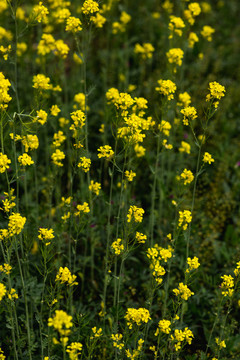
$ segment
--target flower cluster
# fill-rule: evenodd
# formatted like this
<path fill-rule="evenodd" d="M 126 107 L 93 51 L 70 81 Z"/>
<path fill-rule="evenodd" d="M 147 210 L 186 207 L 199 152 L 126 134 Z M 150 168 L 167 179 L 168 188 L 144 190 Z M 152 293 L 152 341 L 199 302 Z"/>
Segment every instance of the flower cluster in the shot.
<path fill-rule="evenodd" d="M 188 273 L 193 270 L 197 269 L 200 265 L 199 261 L 197 260 L 199 260 L 195 255 L 195 257 L 191 259 L 190 257 L 187 258 L 188 270 L 187 268 L 186 273 Z"/>
<path fill-rule="evenodd" d="M 179 214 L 178 227 L 182 227 L 183 230 L 186 230 L 188 226 L 189 223 L 191 223 L 192 219 L 191 211 L 187 210 L 182 210 L 184 211 L 179 211 Z"/>
<path fill-rule="evenodd" d="M 80 157 L 80 162 L 78 163 L 78 167 L 80 167 L 84 172 L 88 172 L 90 169 L 91 163 L 91 159 L 84 157 Z"/>
<path fill-rule="evenodd" d="M 85 0 L 81 9 L 82 9 L 83 14 L 87 15 L 95 13 L 99 11 L 99 6 L 97 2 L 93 0 Z"/>
<path fill-rule="evenodd" d="M 134 51 L 135 53 L 140 55 L 143 60 L 150 59 L 151 59 L 154 51 L 155 50 L 151 43 L 144 43 L 143 45 L 137 44 L 135 46 Z"/>
<path fill-rule="evenodd" d="M 58 280 L 61 284 L 66 283 L 71 286 L 76 285 L 78 285 L 79 284 L 75 281 L 77 277 L 75 276 L 77 275 L 72 275 L 70 271 L 67 267 L 60 267 L 56 276 L 56 277 L 55 281 L 58 282 Z"/>
<path fill-rule="evenodd" d="M 6 109 L 8 105 L 7 105 L 11 100 L 12 99 L 10 95 L 8 94 L 9 88 L 11 85 L 10 81 L 9 80 L 5 78 L 4 74 L 1 71 L 0 74 L 0 110 L 2 110 Z"/>
<path fill-rule="evenodd" d="M 214 160 L 211 155 L 212 154 L 210 154 L 207 152 L 205 152 L 203 156 L 203 162 L 205 163 L 212 164 L 210 163 L 214 162 Z"/>
<path fill-rule="evenodd" d="M 61 310 L 56 310 L 54 316 L 49 318 L 48 321 L 48 326 L 53 328 L 58 331 L 59 335 L 60 335 L 61 339 L 60 339 L 62 343 L 66 344 L 68 340 L 68 337 L 67 337 L 70 333 L 71 330 L 70 329 L 73 325 L 72 320 L 72 316 L 68 315 L 65 311 Z"/>
<path fill-rule="evenodd" d="M 44 242 L 46 246 L 50 245 L 52 239 L 55 237 L 53 233 L 53 229 L 41 228 L 39 228 L 39 234 L 38 236 L 39 240 L 43 241 Z"/>
<path fill-rule="evenodd" d="M 180 178 L 184 181 L 184 185 L 190 184 L 194 179 L 194 175 L 193 174 L 190 170 L 184 169 L 180 176 Z"/>
<path fill-rule="evenodd" d="M 218 82 L 214 81 L 209 83 L 209 90 L 210 94 L 207 95 L 206 100 L 207 101 L 213 101 L 214 107 L 217 108 L 219 104 L 219 100 L 223 97 L 225 96 L 225 91 L 226 91 L 224 86 L 220 85 Z"/>
<path fill-rule="evenodd" d="M 166 262 L 172 257 L 173 249 L 170 245 L 168 248 L 164 248 L 160 247 L 157 243 L 152 248 L 148 248 L 147 252 L 147 256 L 150 260 L 150 267 L 153 276 L 158 285 L 162 285 L 161 284 L 163 280 L 162 277 L 164 276 L 166 272 L 163 266 L 162 267 L 162 262 Z"/>
<path fill-rule="evenodd" d="M 234 289 L 234 278 L 230 275 L 224 275 L 220 277 L 223 280 L 221 284 L 221 291 L 223 296 L 227 296 L 231 297 L 233 295 Z"/>
<path fill-rule="evenodd" d="M 160 331 L 166 334 L 169 334 L 171 331 L 171 321 L 163 319 L 164 320 L 160 320 L 158 324 L 158 327 L 155 333 L 155 336 L 159 336 L 158 335 Z"/>
<path fill-rule="evenodd" d="M 210 26 L 207 25 L 203 26 L 203 28 L 201 32 L 201 34 L 207 41 L 211 42 L 212 40 L 212 35 L 214 34 L 215 30 L 216 29 L 214 29 Z"/>
<path fill-rule="evenodd" d="M 187 8 L 184 12 L 184 17 L 186 18 L 190 25 L 193 25 L 195 22 L 195 17 L 196 17 L 201 13 L 201 9 L 200 5 L 196 2 L 193 2 L 188 5 L 188 10 Z"/>
<path fill-rule="evenodd" d="M 0 272 L 4 272 L 6 275 L 10 274 L 11 270 L 12 270 L 12 266 L 11 266 L 8 264 L 4 263 L 4 265 L 0 265 Z"/>
<path fill-rule="evenodd" d="M 6 286 L 2 283 L 0 283 L 0 302 L 6 294 L 7 293 Z"/>
<path fill-rule="evenodd" d="M 154 89 L 165 97 L 166 95 L 168 100 L 172 100 L 174 97 L 173 93 L 174 94 L 177 88 L 175 84 L 175 83 L 170 80 L 165 80 L 159 79 L 158 82 L 159 86 Z"/>
<path fill-rule="evenodd" d="M 101 184 L 98 182 L 94 182 L 92 179 L 89 186 L 89 190 L 98 196 L 101 189 Z"/>
<path fill-rule="evenodd" d="M 101 147 L 98 149 L 99 154 L 98 152 L 98 158 L 107 158 L 105 159 L 110 160 L 113 155 L 114 155 L 114 151 L 112 150 L 111 146 L 107 145 L 103 146 L 99 146 Z"/>
<path fill-rule="evenodd" d="M 182 64 L 182 61 L 184 54 L 183 50 L 179 48 L 172 48 L 166 53 L 168 60 L 169 63 L 172 64 L 179 66 L 183 65 Z M 175 69 L 174 67 L 174 71 L 176 71 Z"/>
<path fill-rule="evenodd" d="M 72 16 L 71 16 L 67 19 L 66 26 L 65 30 L 68 32 L 76 33 L 82 30 L 81 24 L 82 26 L 80 19 Z"/>
<path fill-rule="evenodd" d="M 76 216 L 80 216 L 81 212 L 85 213 L 89 213 L 90 211 L 90 210 L 89 206 L 87 202 L 85 202 L 81 205 L 77 205 L 76 207 L 77 211 L 73 214 Z"/>
<path fill-rule="evenodd" d="M 120 255 L 124 250 L 124 245 L 122 243 L 122 239 L 118 238 L 117 240 L 112 243 L 111 247 L 113 250 L 115 254 L 116 255 Z"/>
<path fill-rule="evenodd" d="M 185 125 L 189 125 L 189 121 L 190 122 L 197 118 L 197 112 L 195 108 L 190 106 L 189 106 L 185 108 L 180 111 L 183 115 L 184 116 L 183 120 L 183 124 Z"/>
<path fill-rule="evenodd" d="M 183 22 L 182 18 L 171 15 L 170 17 L 170 21 L 168 27 L 170 31 L 169 39 L 172 39 L 174 34 L 179 35 L 177 36 L 182 36 L 183 31 L 181 30 L 185 27 L 184 20 Z"/>
<path fill-rule="evenodd" d="M 0 153 L 0 173 L 2 173 L 6 171 L 8 168 L 9 170 L 9 165 L 11 162 L 10 158 L 9 160 L 7 156 L 8 155 L 6 155 L 1 152 Z"/>
<path fill-rule="evenodd" d="M 171 340 L 175 342 L 176 342 L 174 346 L 175 347 L 175 351 L 179 351 L 181 349 L 182 345 L 182 344 L 185 340 L 188 344 L 191 344 L 194 336 L 191 330 L 186 327 L 185 328 L 184 330 L 175 329 L 174 334 L 175 335 L 171 335 Z"/>
<path fill-rule="evenodd" d="M 78 360 L 78 356 L 81 355 L 82 350 L 83 346 L 81 343 L 77 342 L 74 342 L 67 346 L 66 352 L 70 355 L 69 356 L 70 360 Z"/>
<path fill-rule="evenodd" d="M 25 166 L 29 166 L 33 164 L 34 164 L 34 162 L 30 156 L 26 153 L 23 153 L 25 154 L 19 156 L 18 159 L 18 163 L 19 161 L 20 165 Z"/>
<path fill-rule="evenodd" d="M 33 11 L 32 15 L 34 19 L 40 23 L 45 21 L 49 13 L 48 9 L 44 6 L 42 2 L 39 2 L 39 4 L 33 7 Z"/>
<path fill-rule="evenodd" d="M 19 213 L 13 213 L 9 216 L 8 231 L 9 236 L 12 236 L 20 234 L 23 229 L 24 226 L 26 221 L 26 217 L 22 217 Z"/>
<path fill-rule="evenodd" d="M 136 232 L 136 233 L 135 237 L 138 243 L 143 244 L 145 243 L 147 239 L 147 235 L 144 234 L 139 232 Z"/>
<path fill-rule="evenodd" d="M 45 76 L 44 74 L 40 74 L 33 76 L 33 88 L 34 88 L 40 91 L 40 92 L 44 90 L 48 90 L 52 89 L 52 84 L 50 82 L 50 78 Z"/>
<path fill-rule="evenodd" d="M 194 295 L 194 293 L 189 289 L 187 285 L 184 285 L 181 281 L 181 284 L 180 282 L 178 288 L 174 289 L 173 288 L 173 293 L 177 296 L 178 296 L 182 299 L 187 301 L 190 296 Z"/>
<path fill-rule="evenodd" d="M 58 166 L 61 167 L 63 166 L 62 160 L 66 159 L 65 158 L 65 156 L 64 152 L 58 149 L 56 149 L 56 150 L 51 156 L 53 163 Z"/>
<path fill-rule="evenodd" d="M 113 334 L 112 333 L 111 338 L 113 341 L 113 346 L 119 349 L 120 351 L 124 346 L 124 342 L 120 342 L 122 341 L 123 335 L 121 334 Z"/>
<path fill-rule="evenodd" d="M 138 327 L 144 323 L 148 323 L 149 320 L 151 320 L 150 314 L 148 310 L 144 308 L 134 309 L 136 308 L 128 308 L 126 313 L 125 318 L 127 322 L 129 329 L 133 329 L 132 328 L 135 323 Z"/>
<path fill-rule="evenodd" d="M 125 173 L 125 175 L 128 181 L 131 182 L 132 182 L 134 178 L 136 175 L 136 173 L 131 170 L 130 171 L 126 170 Z"/>
<path fill-rule="evenodd" d="M 142 222 L 144 211 L 145 213 L 144 209 L 140 208 L 136 206 L 130 206 L 129 210 L 128 211 L 127 218 L 127 222 L 132 222 L 130 221 L 138 222 Z"/>

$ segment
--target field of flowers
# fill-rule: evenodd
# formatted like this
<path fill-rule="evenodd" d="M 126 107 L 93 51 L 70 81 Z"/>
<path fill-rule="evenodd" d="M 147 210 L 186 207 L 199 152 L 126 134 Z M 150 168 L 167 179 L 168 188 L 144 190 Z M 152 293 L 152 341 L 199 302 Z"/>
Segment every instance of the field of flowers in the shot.
<path fill-rule="evenodd" d="M 240 4 L 238 0 L 215 0 L 199 1 L 179 0 L 105 0 L 97 2 L 93 0 L 47 0 L 39 1 L 0 0 L 0 307 L 0 360 L 76 360 L 80 359 L 119 360 L 127 359 L 146 360 L 219 360 L 240 359 L 240 224 L 239 211 L 240 189 L 239 115 L 240 81 Z"/>

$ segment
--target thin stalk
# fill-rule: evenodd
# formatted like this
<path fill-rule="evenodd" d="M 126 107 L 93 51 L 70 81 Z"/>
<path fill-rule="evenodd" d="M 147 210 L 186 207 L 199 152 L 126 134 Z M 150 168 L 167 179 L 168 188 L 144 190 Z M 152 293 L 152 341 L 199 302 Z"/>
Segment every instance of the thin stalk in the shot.
<path fill-rule="evenodd" d="M 155 217 L 154 213 L 155 209 L 155 205 L 156 189 L 157 173 L 159 161 L 160 147 L 160 135 L 158 135 L 157 146 L 157 152 L 155 164 L 154 173 L 153 183 L 151 200 L 151 204 L 150 223 L 150 243 L 151 247 L 153 246 L 154 230 Z"/>
<path fill-rule="evenodd" d="M 20 274 L 23 290 L 24 295 L 24 299 L 26 316 L 26 326 L 27 330 L 28 348 L 29 360 L 32 360 L 31 347 L 31 338 L 29 320 L 29 315 L 27 298 L 25 284 L 24 280 L 23 275 L 21 264 L 17 247 L 16 239 L 14 239 L 15 245 L 15 249 L 18 263 Z"/>

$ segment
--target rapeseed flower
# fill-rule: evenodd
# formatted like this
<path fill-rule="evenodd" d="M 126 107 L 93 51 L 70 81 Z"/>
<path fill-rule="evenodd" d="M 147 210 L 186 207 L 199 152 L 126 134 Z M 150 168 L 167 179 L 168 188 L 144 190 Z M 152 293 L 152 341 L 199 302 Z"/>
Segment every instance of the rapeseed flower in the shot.
<path fill-rule="evenodd" d="M 165 80 L 160 79 L 158 82 L 159 86 L 155 88 L 156 91 L 165 96 L 167 96 L 168 101 L 169 100 L 172 100 L 174 97 L 173 93 L 174 94 L 177 88 L 175 84 L 175 83 L 170 80 Z"/>
<path fill-rule="evenodd" d="M 25 166 L 29 166 L 33 164 L 34 164 L 34 162 L 30 156 L 26 153 L 23 153 L 25 154 L 19 156 L 18 159 L 18 163 L 19 161 L 20 165 Z"/>
<path fill-rule="evenodd" d="M 58 280 L 61 284 L 68 283 L 66 284 L 71 286 L 70 287 L 74 285 L 78 285 L 78 282 L 75 281 L 77 277 L 76 275 L 72 275 L 70 271 L 67 267 L 60 267 L 56 276 L 56 277 L 55 281 L 58 282 Z"/>
<path fill-rule="evenodd" d="M 6 155 L 1 152 L 0 153 L 0 173 L 2 173 L 6 171 L 8 168 L 9 170 L 9 165 L 11 162 L 10 158 L 9 160 L 7 156 L 8 155 Z"/>
<path fill-rule="evenodd" d="M 124 250 L 124 245 L 122 243 L 122 239 L 118 238 L 117 240 L 112 243 L 111 247 L 113 250 L 115 254 L 116 255 L 120 255 Z"/>
<path fill-rule="evenodd" d="M 142 222 L 143 215 L 145 211 L 143 211 L 145 210 L 136 206 L 130 206 L 129 210 L 128 211 L 127 218 L 127 222 L 132 222 L 130 221 L 138 222 Z"/>
<path fill-rule="evenodd" d="M 134 309 L 136 308 L 128 308 L 126 313 L 125 318 L 127 322 L 127 327 L 128 325 L 129 329 L 133 329 L 132 328 L 135 323 L 137 326 L 141 326 L 144 322 L 145 324 L 148 323 L 151 319 L 150 314 L 148 310 L 144 308 Z"/>
<path fill-rule="evenodd" d="M 174 289 L 173 288 L 173 292 L 176 296 L 180 296 L 180 298 L 186 301 L 187 301 L 190 296 L 194 295 L 194 293 L 186 286 L 188 285 L 184 285 L 181 281 L 181 283 L 179 283 L 178 288 Z"/>
<path fill-rule="evenodd" d="M 211 154 L 210 154 L 207 152 L 205 152 L 203 156 L 203 162 L 206 163 L 210 164 L 215 161 L 212 157 Z"/>

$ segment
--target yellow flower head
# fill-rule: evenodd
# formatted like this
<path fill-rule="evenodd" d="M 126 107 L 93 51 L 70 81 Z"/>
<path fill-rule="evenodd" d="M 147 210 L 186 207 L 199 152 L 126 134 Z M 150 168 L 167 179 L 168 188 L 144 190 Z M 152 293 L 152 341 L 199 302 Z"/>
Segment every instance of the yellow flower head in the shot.
<path fill-rule="evenodd" d="M 159 80 L 158 81 L 159 86 L 155 88 L 156 91 L 165 96 L 167 96 L 167 99 L 170 100 L 174 98 L 174 94 L 177 88 L 175 84 L 175 83 L 170 80 L 161 80 L 163 79 Z"/>

